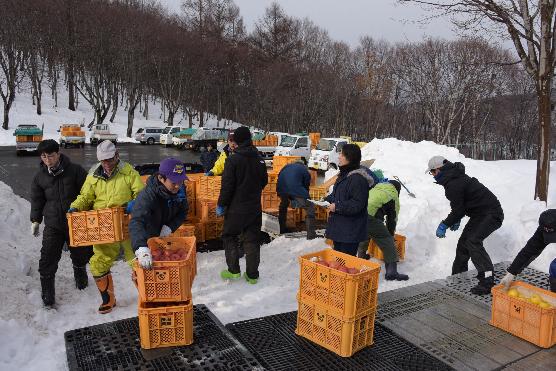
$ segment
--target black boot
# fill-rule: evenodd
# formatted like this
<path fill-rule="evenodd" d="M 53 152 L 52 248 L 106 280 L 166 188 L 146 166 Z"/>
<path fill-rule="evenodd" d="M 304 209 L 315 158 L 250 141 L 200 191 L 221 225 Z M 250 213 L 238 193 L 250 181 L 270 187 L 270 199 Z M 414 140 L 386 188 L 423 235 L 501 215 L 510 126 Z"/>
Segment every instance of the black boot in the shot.
<path fill-rule="evenodd" d="M 315 227 L 315 219 L 313 218 L 308 218 L 307 217 L 306 222 L 307 240 L 311 240 L 316 238 Z"/>
<path fill-rule="evenodd" d="M 492 275 L 488 277 L 485 278 L 483 272 L 483 276 L 480 275 L 476 277 L 479 279 L 479 283 L 477 285 L 470 289 L 470 292 L 476 295 L 481 295 L 479 296 L 487 295 L 491 293 L 491 290 L 495 283 L 494 282 L 494 276 Z"/>
<path fill-rule="evenodd" d="M 42 275 L 40 279 L 41 281 L 41 291 L 42 291 L 41 295 L 43 302 L 44 306 L 49 307 L 53 306 L 55 303 L 55 277 L 42 277 Z"/>
<path fill-rule="evenodd" d="M 85 289 L 88 285 L 88 278 L 86 268 L 86 266 L 81 267 L 73 266 L 75 283 L 77 289 L 81 290 Z"/>
<path fill-rule="evenodd" d="M 552 292 L 556 293 L 556 277 L 549 277 L 550 289 Z"/>
<path fill-rule="evenodd" d="M 409 279 L 408 275 L 398 273 L 397 270 L 397 262 L 393 262 L 391 263 L 385 263 L 385 270 L 386 268 L 385 279 L 387 280 L 391 280 L 404 281 Z"/>

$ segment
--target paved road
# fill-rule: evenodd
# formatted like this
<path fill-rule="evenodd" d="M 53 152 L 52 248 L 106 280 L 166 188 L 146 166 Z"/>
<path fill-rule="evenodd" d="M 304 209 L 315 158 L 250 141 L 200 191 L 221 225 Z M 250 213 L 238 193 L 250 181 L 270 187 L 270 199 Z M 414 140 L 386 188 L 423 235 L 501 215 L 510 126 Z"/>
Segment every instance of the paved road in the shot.
<path fill-rule="evenodd" d="M 0 181 L 1 181 L 11 186 L 16 194 L 30 201 L 30 185 L 34 176 L 38 169 L 40 158 L 35 155 L 16 156 L 15 146 L 9 146 L 7 147 L 0 147 Z M 118 145 L 121 159 L 135 165 L 149 163 L 159 163 L 161 159 L 172 156 L 180 158 L 182 161 L 192 163 L 200 163 L 199 158 L 199 153 L 188 151 L 182 151 L 171 147 L 169 148 L 159 145 L 146 145 L 122 143 Z M 81 164 L 87 171 L 96 163 L 96 148 L 86 144 L 84 148 L 75 148 L 61 149 L 61 152 L 69 156 L 73 162 Z"/>

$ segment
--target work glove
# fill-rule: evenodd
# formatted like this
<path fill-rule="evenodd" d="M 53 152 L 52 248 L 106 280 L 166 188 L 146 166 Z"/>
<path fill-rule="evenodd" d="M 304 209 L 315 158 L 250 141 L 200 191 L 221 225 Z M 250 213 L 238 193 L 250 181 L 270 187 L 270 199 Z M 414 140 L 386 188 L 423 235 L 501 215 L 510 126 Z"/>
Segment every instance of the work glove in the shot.
<path fill-rule="evenodd" d="M 160 232 L 159 236 L 161 237 L 165 237 L 169 236 L 172 232 L 171 228 L 166 225 L 163 225 Z"/>
<path fill-rule="evenodd" d="M 442 222 L 443 223 L 440 223 L 436 231 L 436 236 L 439 238 L 445 238 L 447 227 L 448 229 L 447 225 Z"/>
<path fill-rule="evenodd" d="M 151 253 L 148 247 L 140 247 L 135 251 L 135 255 L 138 260 L 139 265 L 143 268 L 146 269 L 152 269 L 152 258 Z"/>
<path fill-rule="evenodd" d="M 131 214 L 135 201 L 136 200 L 130 200 L 127 204 L 125 212 L 125 214 Z"/>
<path fill-rule="evenodd" d="M 31 229 L 32 234 L 34 237 L 38 237 L 39 235 L 39 229 L 40 223 L 36 222 L 32 222 Z"/>
<path fill-rule="evenodd" d="M 505 289 L 509 289 L 515 277 L 514 275 L 508 272 L 507 272 L 500 282 L 500 283 L 504 285 Z"/>
<path fill-rule="evenodd" d="M 220 217 L 224 216 L 226 209 L 224 206 L 217 205 L 216 210 L 216 214 L 219 218 Z"/>
<path fill-rule="evenodd" d="M 459 229 L 461 222 L 461 220 L 460 220 L 456 222 L 450 227 L 451 232 L 452 231 L 457 231 Z"/>
<path fill-rule="evenodd" d="M 214 176 L 214 173 L 211 171 L 209 171 L 205 173 L 205 176 Z"/>
<path fill-rule="evenodd" d="M 75 208 L 72 207 L 68 209 L 67 213 L 71 213 L 79 211 L 77 210 L 79 209 Z"/>

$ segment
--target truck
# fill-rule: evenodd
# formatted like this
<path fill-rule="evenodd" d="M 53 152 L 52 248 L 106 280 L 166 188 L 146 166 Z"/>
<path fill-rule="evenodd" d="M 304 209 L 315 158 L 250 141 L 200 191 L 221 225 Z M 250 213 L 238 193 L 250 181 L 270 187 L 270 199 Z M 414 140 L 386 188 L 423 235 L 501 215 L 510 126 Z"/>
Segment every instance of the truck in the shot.
<path fill-rule="evenodd" d="M 166 146 L 164 147 L 169 147 L 174 145 L 173 140 L 174 136 L 177 136 L 177 134 L 189 128 L 185 127 L 179 126 L 168 126 L 163 129 L 161 136 L 160 134 L 160 144 Z"/>
<path fill-rule="evenodd" d="M 37 149 L 39 144 L 43 138 L 43 127 L 39 128 L 37 125 L 31 124 L 26 124 L 22 125 L 18 125 L 13 134 L 16 138 L 16 155 L 19 156 L 27 152 L 31 152 L 35 153 Z"/>
<path fill-rule="evenodd" d="M 263 140 L 255 141 L 253 143 L 257 148 L 261 156 L 265 161 L 268 167 L 272 164 L 272 160 L 277 147 L 283 137 L 290 134 L 279 132 L 269 132 Z"/>
<path fill-rule="evenodd" d="M 343 138 L 321 138 L 318 143 L 315 149 L 311 150 L 311 155 L 308 164 L 309 168 L 321 171 L 326 171 L 331 168 L 338 169 L 339 165 L 339 155 L 344 145 L 350 143 L 349 139 Z"/>
<path fill-rule="evenodd" d="M 83 148 L 85 143 L 85 132 L 81 128 L 80 124 L 68 124 L 66 125 L 61 125 L 59 130 L 60 134 L 60 140 L 59 138 L 60 145 L 66 148 L 69 146 L 75 146 Z"/>
<path fill-rule="evenodd" d="M 172 145 L 179 149 L 184 149 L 185 143 L 190 141 L 192 136 L 196 131 L 198 129 L 192 128 L 186 128 L 176 133 L 172 136 Z"/>
<path fill-rule="evenodd" d="M 108 124 L 100 124 L 94 126 L 92 133 L 90 137 L 90 145 L 96 145 L 105 140 L 109 140 L 115 144 L 117 143 L 117 134 L 110 133 Z"/>
<path fill-rule="evenodd" d="M 190 138 L 181 138 L 177 141 L 174 141 L 174 145 L 182 149 L 190 149 L 198 152 L 201 148 L 206 148 L 210 144 L 215 148 L 217 148 L 217 144 L 219 140 L 226 140 L 228 135 L 229 129 L 217 128 L 197 128 Z"/>
<path fill-rule="evenodd" d="M 287 134 L 282 136 L 278 146 L 274 152 L 274 156 L 299 156 L 307 163 L 310 157 L 311 153 L 311 141 L 308 135 L 293 135 Z"/>

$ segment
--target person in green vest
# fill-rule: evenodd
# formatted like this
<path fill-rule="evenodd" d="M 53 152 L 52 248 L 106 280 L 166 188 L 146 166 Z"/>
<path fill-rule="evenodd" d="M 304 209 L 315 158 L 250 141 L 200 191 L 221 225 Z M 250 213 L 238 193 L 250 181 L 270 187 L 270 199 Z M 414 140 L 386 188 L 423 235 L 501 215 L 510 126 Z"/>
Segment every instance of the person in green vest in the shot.
<path fill-rule="evenodd" d="M 379 183 L 369 191 L 368 204 L 368 222 L 367 226 L 369 239 L 360 243 L 358 250 L 358 257 L 365 257 L 368 245 L 371 238 L 383 252 L 386 272 L 385 277 L 386 280 L 395 280 L 400 281 L 409 279 L 408 275 L 398 273 L 397 268 L 398 257 L 394 238 L 400 208 L 399 195 L 401 187 L 400 183 L 394 180 Z"/>

